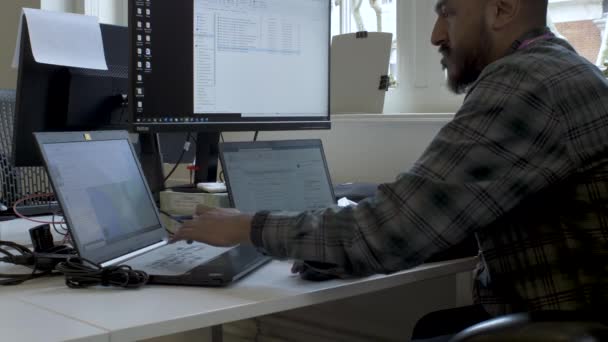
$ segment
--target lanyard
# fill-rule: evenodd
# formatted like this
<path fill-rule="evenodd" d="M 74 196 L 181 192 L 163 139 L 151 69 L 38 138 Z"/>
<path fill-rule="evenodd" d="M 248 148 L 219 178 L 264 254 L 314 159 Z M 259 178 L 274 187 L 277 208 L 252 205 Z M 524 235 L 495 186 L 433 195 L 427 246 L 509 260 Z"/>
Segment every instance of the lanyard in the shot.
<path fill-rule="evenodd" d="M 528 47 L 533 43 L 540 40 L 544 40 L 556 37 L 550 30 L 551 29 L 544 27 L 546 28 L 536 29 L 529 32 L 521 38 L 515 41 L 512 45 L 508 54 L 510 54 Z"/>
<path fill-rule="evenodd" d="M 545 34 L 534 38 L 528 39 L 522 42 L 521 43 L 517 49 L 518 50 L 522 50 L 526 48 L 531 44 L 537 41 L 546 40 L 552 38 L 553 38 L 556 36 L 552 33 L 547 33 Z"/>

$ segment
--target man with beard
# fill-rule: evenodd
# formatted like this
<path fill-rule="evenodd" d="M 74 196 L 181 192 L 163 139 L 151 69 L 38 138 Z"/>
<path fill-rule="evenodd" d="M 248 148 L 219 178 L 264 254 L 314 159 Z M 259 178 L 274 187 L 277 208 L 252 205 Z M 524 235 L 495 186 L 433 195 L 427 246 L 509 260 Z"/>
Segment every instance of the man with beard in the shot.
<path fill-rule="evenodd" d="M 547 0 L 439 0 L 436 5 L 438 17 L 431 39 L 443 55 L 442 64 L 447 70 L 452 91 L 467 93 L 464 102 L 452 121 L 441 130 L 411 170 L 400 175 L 394 183 L 381 185 L 375 196 L 364 201 L 354 208 L 321 210 L 301 213 L 279 213 L 261 212 L 251 215 L 228 209 L 199 208 L 195 219 L 183 225 L 174 239 L 193 239 L 214 245 L 227 246 L 239 243 L 253 243 L 261 252 L 278 258 L 310 261 L 335 275 L 365 275 L 398 271 L 419 265 L 431 256 L 475 235 L 480 248 L 480 263 L 476 271 L 475 298 L 477 306 L 451 311 L 461 324 L 442 329 L 451 322 L 445 317 L 434 324 L 436 334 L 449 334 L 483 319 L 508 313 L 548 310 L 604 310 L 608 304 L 608 105 L 608 83 L 599 69 L 579 56 L 567 42 L 557 38 L 546 28 Z"/>

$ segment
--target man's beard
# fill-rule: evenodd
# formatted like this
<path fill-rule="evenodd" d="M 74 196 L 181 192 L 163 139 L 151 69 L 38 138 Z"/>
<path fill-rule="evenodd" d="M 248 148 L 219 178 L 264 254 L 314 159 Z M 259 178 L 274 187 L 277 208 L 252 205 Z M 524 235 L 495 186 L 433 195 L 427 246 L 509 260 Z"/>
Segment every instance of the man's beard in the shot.
<path fill-rule="evenodd" d="M 442 60 L 443 69 L 454 68 L 459 71 L 451 76 L 448 69 L 448 86 L 453 93 L 462 94 L 466 92 L 471 84 L 473 84 L 479 77 L 481 73 L 488 63 L 488 55 L 491 50 L 491 41 L 485 31 L 480 32 L 479 41 L 476 49 L 470 49 L 467 51 L 455 51 L 447 46 L 441 46 L 440 53 L 445 57 Z"/>

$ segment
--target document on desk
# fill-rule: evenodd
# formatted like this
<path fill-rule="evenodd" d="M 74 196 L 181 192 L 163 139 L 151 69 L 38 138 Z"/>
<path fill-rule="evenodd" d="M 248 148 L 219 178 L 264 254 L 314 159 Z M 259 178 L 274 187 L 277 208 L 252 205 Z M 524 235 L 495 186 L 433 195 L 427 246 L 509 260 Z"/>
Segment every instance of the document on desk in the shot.
<path fill-rule="evenodd" d="M 19 63 L 20 53 L 20 46 L 24 19 L 27 24 L 34 60 L 39 63 L 99 70 L 108 70 L 99 22 L 97 17 L 68 13 L 53 12 L 28 8 L 24 8 L 20 21 L 12 67 L 17 68 Z"/>

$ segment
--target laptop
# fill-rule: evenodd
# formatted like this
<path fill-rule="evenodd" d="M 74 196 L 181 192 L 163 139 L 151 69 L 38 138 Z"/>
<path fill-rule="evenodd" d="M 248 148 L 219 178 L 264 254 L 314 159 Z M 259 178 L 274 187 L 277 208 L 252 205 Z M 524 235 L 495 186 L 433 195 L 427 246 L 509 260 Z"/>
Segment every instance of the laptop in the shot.
<path fill-rule="evenodd" d="M 257 252 L 253 246 L 238 246 L 230 248 L 217 248 L 205 244 L 180 242 L 173 244 L 168 243 L 169 234 L 161 222 L 158 211 L 126 131 L 97 132 L 35 133 L 35 137 L 47 169 L 49 177 L 73 239 L 73 244 L 81 257 L 104 266 L 125 264 L 150 274 L 149 284 L 207 286 L 225 286 L 239 279 L 270 260 Z"/>
<path fill-rule="evenodd" d="M 252 213 L 263 210 L 276 211 L 292 211 L 296 212 L 326 208 L 336 205 L 334 193 L 321 140 L 286 140 L 281 141 L 251 142 L 233 142 L 220 144 L 220 157 L 231 205 L 243 212 Z"/>

